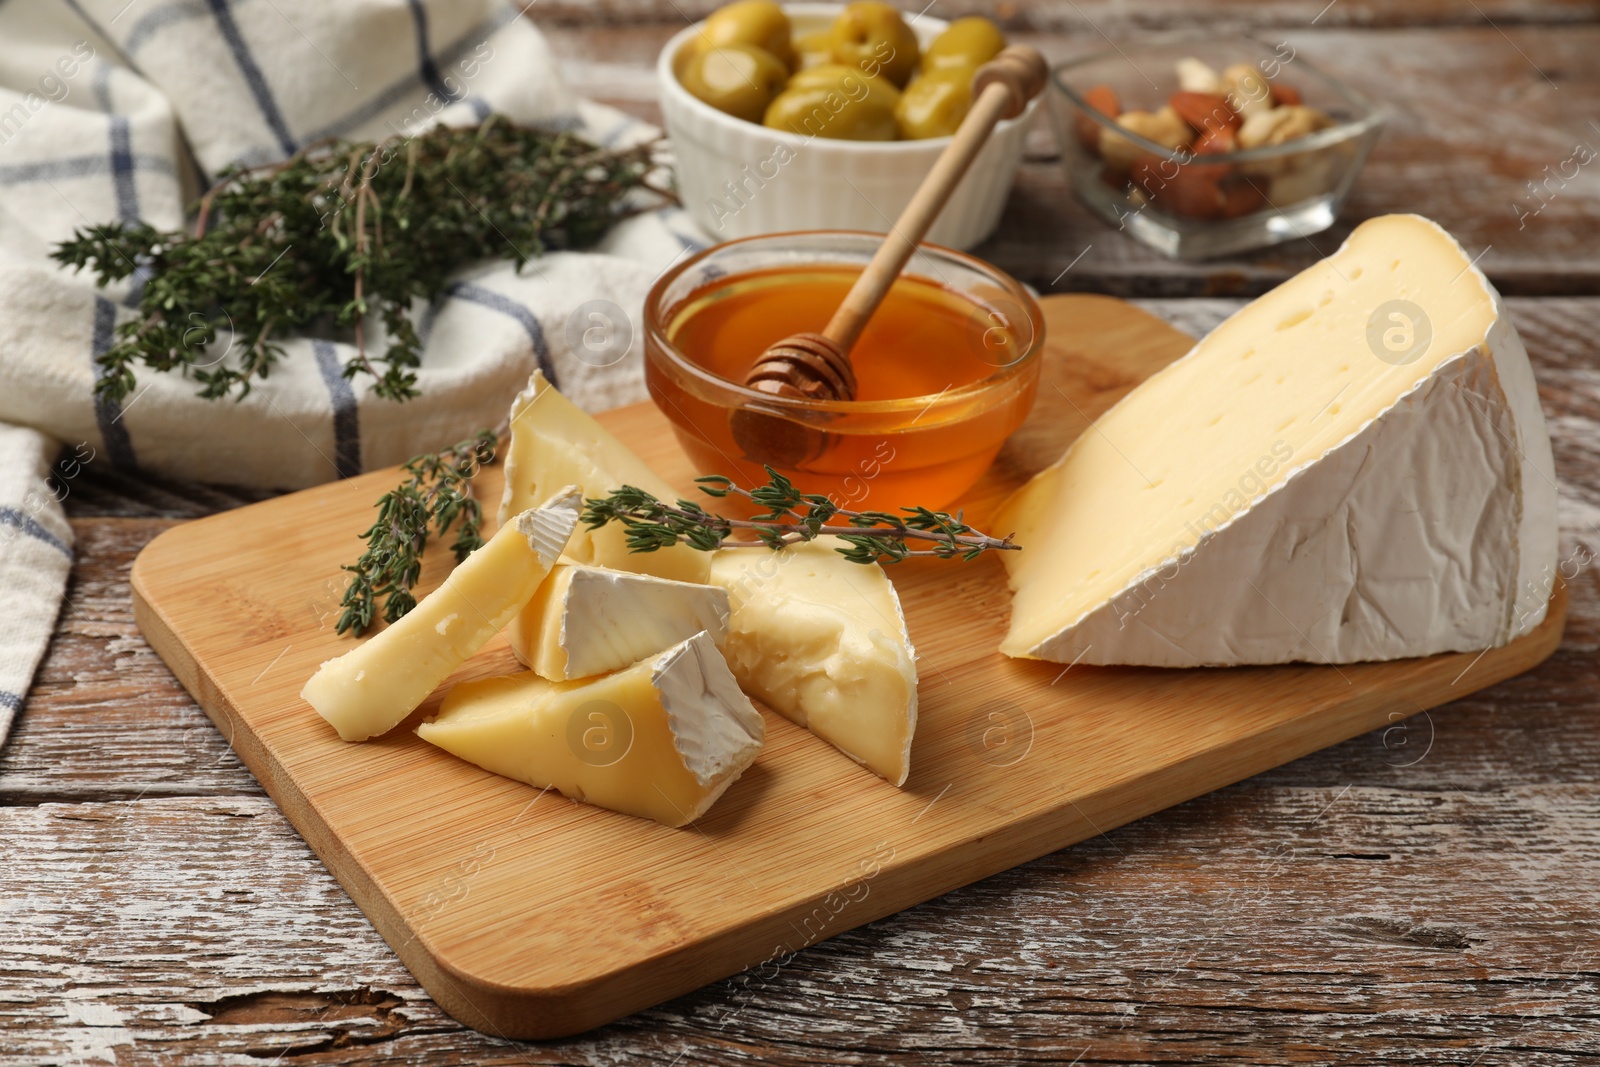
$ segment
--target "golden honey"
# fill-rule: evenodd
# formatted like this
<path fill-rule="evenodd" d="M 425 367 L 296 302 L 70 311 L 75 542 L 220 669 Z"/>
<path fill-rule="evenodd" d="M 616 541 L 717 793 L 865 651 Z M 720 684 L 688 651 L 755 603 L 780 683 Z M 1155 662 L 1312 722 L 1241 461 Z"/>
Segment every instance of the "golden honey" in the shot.
<path fill-rule="evenodd" d="M 817 436 L 817 454 L 789 468 L 773 463 L 805 492 L 825 494 L 848 510 L 894 510 L 904 506 L 945 507 L 976 481 L 1029 411 L 1037 383 L 1037 318 L 1027 297 L 998 284 L 958 290 L 937 278 L 903 274 L 877 310 L 850 354 L 859 383 L 855 402 L 811 405 L 756 400 L 736 388 L 765 348 L 794 333 L 821 331 L 860 271 L 849 264 L 781 265 L 728 276 L 712 276 L 669 305 L 654 308 L 661 329 L 647 337 L 647 380 L 654 400 L 673 422 L 683 446 L 701 473 L 725 474 L 746 485 L 764 483 L 766 457 L 744 455 L 730 427 L 730 416 L 743 404 L 794 417 Z"/>

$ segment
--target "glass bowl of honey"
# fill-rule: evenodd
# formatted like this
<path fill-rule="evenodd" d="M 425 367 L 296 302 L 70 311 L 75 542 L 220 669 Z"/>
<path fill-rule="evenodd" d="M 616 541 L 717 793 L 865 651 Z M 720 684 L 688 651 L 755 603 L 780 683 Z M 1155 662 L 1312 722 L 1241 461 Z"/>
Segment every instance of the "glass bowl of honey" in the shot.
<path fill-rule="evenodd" d="M 755 236 L 716 245 L 682 262 L 658 278 L 645 302 L 645 369 L 648 388 L 699 473 L 725 475 L 748 487 L 765 483 L 770 465 L 807 493 L 822 494 L 844 509 L 896 512 L 901 507 L 945 508 L 975 483 L 1030 412 L 1038 387 L 1045 322 L 1038 304 L 1023 285 L 988 263 L 945 247 L 921 244 L 850 352 L 859 388 L 853 401 L 827 401 L 774 396 L 744 386 L 745 375 L 768 346 L 795 333 L 821 331 L 883 239 L 878 233 L 824 230 Z M 738 432 L 740 421 L 755 418 L 768 429 L 759 435 Z"/>

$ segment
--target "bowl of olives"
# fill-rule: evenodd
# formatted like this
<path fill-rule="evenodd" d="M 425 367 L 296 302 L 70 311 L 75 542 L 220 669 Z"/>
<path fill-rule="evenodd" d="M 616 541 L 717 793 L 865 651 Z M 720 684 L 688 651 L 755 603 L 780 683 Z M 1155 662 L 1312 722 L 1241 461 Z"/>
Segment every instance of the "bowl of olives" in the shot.
<path fill-rule="evenodd" d="M 980 17 L 947 20 L 904 15 L 891 4 L 874 1 L 778 4 L 769 0 L 737 0 L 676 35 L 663 49 L 657 67 L 665 123 L 676 160 L 680 194 L 693 218 L 721 240 L 797 230 L 847 229 L 886 233 L 971 107 L 971 75 L 1008 43 L 994 23 Z M 1024 136 L 1039 100 L 1035 99 L 1021 116 L 1000 122 L 927 236 L 929 242 L 965 250 L 981 242 L 997 225 L 1023 151 Z"/>

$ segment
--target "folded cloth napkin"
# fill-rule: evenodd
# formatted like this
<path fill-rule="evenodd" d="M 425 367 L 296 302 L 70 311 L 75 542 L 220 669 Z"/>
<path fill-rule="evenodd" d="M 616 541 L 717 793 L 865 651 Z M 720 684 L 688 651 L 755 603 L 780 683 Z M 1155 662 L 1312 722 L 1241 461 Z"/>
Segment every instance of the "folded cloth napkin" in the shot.
<path fill-rule="evenodd" d="M 29 0 L 0 4 L 0 743 L 29 683 L 59 608 L 71 555 L 71 533 L 61 510 L 62 480 L 95 463 L 198 480 L 293 489 L 390 465 L 498 422 L 519 385 L 537 368 L 580 404 L 596 410 L 641 398 L 642 297 L 656 273 L 706 241 L 678 208 L 651 210 L 620 224 L 594 253 L 558 253 L 534 260 L 521 274 L 503 262 L 463 271 L 443 298 L 417 316 L 424 347 L 419 398 L 399 405 L 373 396 L 369 380 L 341 377 L 350 346 L 313 337 L 288 341 L 285 359 L 241 401 L 206 401 L 182 376 L 144 371 L 124 404 L 95 399 L 95 359 L 137 302 L 142 277 L 102 291 L 48 258 L 53 245 L 89 223 L 139 217 L 164 230 L 184 227 L 185 211 L 225 165 L 277 160 L 323 138 L 377 139 L 419 131 L 436 122 L 472 123 L 494 111 L 618 147 L 656 136 L 655 129 L 624 114 L 574 97 L 562 82 L 549 46 L 517 3 L 499 0 Z M 601 359 L 585 346 L 585 330 L 601 322 L 614 331 Z M 43 477 L 56 462 L 63 464 L 52 484 Z M 618 360 L 623 335 L 633 343 Z"/>

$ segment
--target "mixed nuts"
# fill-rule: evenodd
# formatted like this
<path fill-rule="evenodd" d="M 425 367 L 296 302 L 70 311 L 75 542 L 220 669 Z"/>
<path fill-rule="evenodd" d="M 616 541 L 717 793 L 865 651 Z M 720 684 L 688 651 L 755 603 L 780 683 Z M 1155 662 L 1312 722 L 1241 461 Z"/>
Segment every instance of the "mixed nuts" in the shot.
<path fill-rule="evenodd" d="M 1157 110 L 1124 109 L 1118 94 L 1110 85 L 1098 84 L 1082 96 L 1087 107 L 1115 122 L 1110 129 L 1085 112 L 1075 115 L 1075 133 L 1083 148 L 1101 161 L 1101 181 L 1125 191 L 1130 201 L 1141 207 L 1148 204 L 1171 215 L 1200 219 L 1235 219 L 1268 207 L 1281 207 L 1325 192 L 1333 158 L 1314 151 L 1283 154 L 1247 162 L 1211 161 L 1209 157 L 1268 146 L 1284 145 L 1336 124 L 1329 115 L 1304 103 L 1299 91 L 1284 81 L 1267 78 L 1257 66 L 1236 62 L 1219 72 L 1196 57 L 1185 57 L 1175 63 L 1177 88 Z M 1171 156 L 1159 157 L 1123 131 L 1165 148 Z"/>

